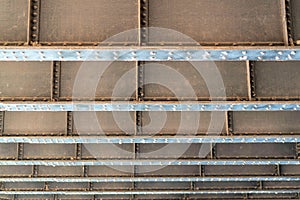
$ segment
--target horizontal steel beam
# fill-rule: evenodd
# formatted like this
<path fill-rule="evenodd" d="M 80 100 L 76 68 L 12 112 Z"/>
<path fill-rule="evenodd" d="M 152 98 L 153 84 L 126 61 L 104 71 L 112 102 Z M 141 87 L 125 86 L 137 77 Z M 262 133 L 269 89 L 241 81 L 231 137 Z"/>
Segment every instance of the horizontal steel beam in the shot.
<path fill-rule="evenodd" d="M 163 144 L 170 143 L 225 143 L 300 143 L 300 136 L 293 136 L 295 137 L 287 136 L 258 136 L 253 136 L 196 136 L 148 136 L 144 136 L 140 137 L 138 136 L 121 136 L 117 137 L 111 136 L 86 136 L 82 137 L 78 136 L 73 137 L 57 136 L 43 136 L 39 137 L 35 136 L 31 137 L 26 137 L 18 136 L 14 137 L 10 136 L 6 137 L 4 136 L 0 137 L 0 143 L 22 143 L 45 144 L 73 144 L 77 143 L 90 144 L 96 144 L 113 143 L 117 144 L 146 143 L 159 143 Z"/>
<path fill-rule="evenodd" d="M 224 60 L 239 61 L 247 60 L 268 61 L 281 61 L 300 60 L 300 48 L 277 47 L 273 48 L 269 47 L 226 47 L 221 48 L 195 47 L 180 47 L 180 49 L 172 47 L 159 47 L 114 47 L 112 48 L 108 47 L 104 48 L 97 47 L 93 48 L 75 47 L 25 47 L 0 47 L 0 60 L 5 61 L 71 61 L 150 61 L 220 61 Z"/>
<path fill-rule="evenodd" d="M 31 165 L 54 166 L 134 166 L 132 165 L 141 166 L 151 166 L 149 165 L 157 166 L 180 165 L 300 165 L 300 160 L 296 159 L 246 159 L 248 160 L 242 159 L 209 159 L 211 160 L 205 159 L 177 159 L 179 160 L 173 159 L 155 159 L 157 160 L 149 159 L 127 160 L 112 160 L 106 159 L 108 160 L 80 160 L 76 161 L 62 160 L 0 160 L 0 165 L 14 166 L 17 165 Z"/>
<path fill-rule="evenodd" d="M 21 195 L 52 195 L 56 194 L 61 195 L 171 195 L 169 194 L 178 195 L 202 195 L 206 194 L 210 195 L 231 194 L 296 194 L 300 193 L 300 189 L 293 189 L 289 190 L 196 190 L 198 191 L 192 190 L 193 191 L 185 190 L 162 190 L 130 191 L 119 191 L 121 190 L 115 191 L 60 191 L 0 191 L 0 195 L 14 195 L 12 194 Z"/>
<path fill-rule="evenodd" d="M 235 182 L 268 181 L 300 181 L 300 177 L 289 176 L 285 176 L 281 177 L 279 176 L 267 177 L 263 176 L 261 177 L 93 177 L 75 178 L 71 177 L 57 178 L 0 178 L 0 182 L 59 182 L 78 183 L 91 182 L 98 183 L 127 182 L 232 182 L 237 181 Z"/>
<path fill-rule="evenodd" d="M 220 101 L 206 102 L 142 102 L 103 102 L 50 102 L 46 103 L 42 102 L 4 102 L 0 103 L 0 111 L 300 111 L 300 102 L 290 101 L 292 102 L 244 102 L 230 101 L 224 102 Z"/>

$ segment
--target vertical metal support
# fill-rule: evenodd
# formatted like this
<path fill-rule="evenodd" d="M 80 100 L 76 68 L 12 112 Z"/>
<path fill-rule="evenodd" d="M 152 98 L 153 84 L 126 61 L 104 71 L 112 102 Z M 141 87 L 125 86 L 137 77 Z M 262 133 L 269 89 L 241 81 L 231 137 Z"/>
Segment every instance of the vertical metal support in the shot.
<path fill-rule="evenodd" d="M 88 166 L 83 166 L 83 177 L 88 177 L 88 173 L 89 169 Z"/>
<path fill-rule="evenodd" d="M 251 85 L 251 71 L 250 62 L 252 61 L 247 60 L 246 63 L 247 79 L 247 84 L 248 98 L 250 102 L 252 99 L 252 95 L 251 90 L 252 92 Z"/>
<path fill-rule="evenodd" d="M 255 62 L 253 61 L 249 61 L 249 65 L 250 77 L 250 91 L 248 91 L 252 94 L 250 95 L 251 97 L 250 101 L 251 100 L 256 100 L 257 95 L 256 92 L 256 87 L 255 72 Z"/>
<path fill-rule="evenodd" d="M 205 175 L 205 166 L 201 165 L 199 167 L 200 169 L 200 173 L 199 173 L 201 177 L 204 177 Z"/>
<path fill-rule="evenodd" d="M 0 111 L 0 136 L 2 136 L 4 131 L 4 122 L 5 112 L 4 111 Z"/>
<path fill-rule="evenodd" d="M 17 147 L 17 158 L 18 160 L 22 160 L 23 159 L 24 151 L 24 144 L 23 143 L 19 143 Z"/>
<path fill-rule="evenodd" d="M 140 6 L 139 13 L 139 21 L 140 39 L 140 45 L 145 46 L 147 45 L 149 41 L 149 36 L 148 38 L 149 32 L 148 28 L 149 26 L 149 0 L 140 0 L 140 3 L 139 8 Z"/>
<path fill-rule="evenodd" d="M 82 156 L 82 144 L 76 144 L 76 160 L 81 160 Z"/>
<path fill-rule="evenodd" d="M 233 112 L 231 111 L 227 111 L 227 135 L 233 135 Z"/>
<path fill-rule="evenodd" d="M 71 136 L 73 133 L 73 112 L 69 111 L 67 113 L 67 136 Z"/>
<path fill-rule="evenodd" d="M 54 61 L 52 65 L 52 90 L 51 99 L 52 101 L 56 101 L 59 100 L 60 94 L 60 84 L 61 68 L 61 62 L 59 61 Z"/>
<path fill-rule="evenodd" d="M 33 165 L 32 170 L 32 177 L 37 177 L 38 175 L 38 166 L 37 165 Z"/>
<path fill-rule="evenodd" d="M 287 19 L 286 0 L 280 0 L 280 13 L 282 21 L 282 25 L 283 35 L 284 44 L 287 46 L 289 45 L 289 41 L 288 28 Z"/>
<path fill-rule="evenodd" d="M 40 16 L 41 4 L 41 0 L 29 0 L 29 4 L 28 11 L 29 16 L 28 19 L 29 19 L 28 26 L 27 37 L 27 41 L 28 45 L 32 45 L 34 46 L 38 44 L 39 43 L 40 29 Z"/>
<path fill-rule="evenodd" d="M 210 157 L 211 159 L 215 159 L 216 157 L 216 150 L 215 146 L 216 144 L 211 143 L 210 146 Z"/>
<path fill-rule="evenodd" d="M 277 176 L 281 176 L 281 166 L 280 165 L 276 165 L 276 174 Z"/>
<path fill-rule="evenodd" d="M 296 150 L 297 158 L 300 159 L 300 143 L 297 143 L 296 146 Z"/>
<path fill-rule="evenodd" d="M 292 9 L 291 0 L 283 0 L 285 5 L 284 4 L 285 8 L 286 22 L 287 28 L 288 42 L 290 46 L 294 46 L 294 39 L 293 26 L 292 13 Z"/>

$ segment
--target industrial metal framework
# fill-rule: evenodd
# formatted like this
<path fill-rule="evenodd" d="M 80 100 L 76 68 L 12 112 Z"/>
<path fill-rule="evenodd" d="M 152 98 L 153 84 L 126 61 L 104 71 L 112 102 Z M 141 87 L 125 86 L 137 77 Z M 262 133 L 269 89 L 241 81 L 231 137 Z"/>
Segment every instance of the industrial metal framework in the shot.
<path fill-rule="evenodd" d="M 76 0 L 0 0 L 0 198 L 5 199 L 202 199 L 299 199 L 300 195 L 300 50 L 300 1 L 294 0 Z M 212 95 L 206 79 L 198 71 L 213 69 L 219 72 L 208 78 L 214 80 L 218 76 L 222 77 L 223 90 L 217 95 Z M 93 72 L 101 73 L 101 79 L 91 94 L 81 89 L 78 95 L 74 89 L 94 78 Z M 185 82 L 172 76 L 172 70 L 184 76 L 194 91 L 193 96 L 186 92 Z M 113 89 L 124 74 L 128 76 L 123 83 L 124 87 L 115 95 Z M 151 121 L 163 118 L 168 115 L 160 131 L 156 129 L 156 124 L 151 126 Z M 173 90 L 153 84 L 153 80 L 172 86 Z M 115 115 L 120 115 L 124 122 L 116 123 Z M 101 128 L 94 126 L 91 116 L 100 124 Z M 213 85 L 213 89 L 218 90 L 220 85 Z M 124 93 L 128 87 L 131 93 Z M 103 73 L 100 69 L 108 67 Z M 195 122 L 198 115 L 202 118 Z M 156 26 L 163 29 L 151 29 Z M 181 129 L 181 120 L 185 123 Z"/>

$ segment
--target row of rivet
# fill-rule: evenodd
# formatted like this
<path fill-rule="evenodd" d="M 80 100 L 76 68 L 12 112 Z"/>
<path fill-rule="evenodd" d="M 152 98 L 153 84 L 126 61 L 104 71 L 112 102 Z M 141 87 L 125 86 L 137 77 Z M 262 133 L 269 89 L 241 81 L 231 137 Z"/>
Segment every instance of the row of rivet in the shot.
<path fill-rule="evenodd" d="M 41 1 L 39 0 L 31 0 L 30 3 L 30 20 L 29 27 L 30 25 L 29 36 L 29 44 L 33 45 L 37 45 L 39 43 L 39 39 L 40 19 L 40 11 Z"/>

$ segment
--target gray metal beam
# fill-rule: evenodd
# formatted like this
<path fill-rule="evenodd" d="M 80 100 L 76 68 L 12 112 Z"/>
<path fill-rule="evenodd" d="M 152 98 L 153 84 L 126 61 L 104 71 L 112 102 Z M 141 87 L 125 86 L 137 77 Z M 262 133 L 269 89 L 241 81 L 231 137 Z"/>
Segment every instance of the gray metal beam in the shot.
<path fill-rule="evenodd" d="M 133 102 L 135 101 L 127 102 L 102 102 L 96 101 L 94 102 L 50 102 L 46 103 L 42 102 L 4 102 L 0 103 L 0 111 L 300 111 L 300 102 L 291 101 L 289 102 L 256 102 L 244 102 L 230 101 L 222 102 L 224 101 L 201 102 Z"/>
<path fill-rule="evenodd" d="M 182 165 L 300 165 L 300 159 L 246 159 L 248 160 L 242 159 L 177 159 L 179 160 L 173 159 L 155 159 L 157 160 L 149 159 L 127 160 L 112 160 L 106 159 L 108 160 L 80 160 L 76 161 L 68 160 L 0 160 L 0 165 L 14 166 L 17 165 L 29 165 L 58 166 L 128 166 L 135 165 L 143 166 L 145 165 L 162 166 L 175 165 L 173 166 Z"/>
<path fill-rule="evenodd" d="M 229 136 L 231 137 L 225 136 L 141 136 L 120 136 L 116 137 L 112 136 L 76 136 L 72 137 L 58 136 L 30 136 L 26 137 L 20 136 L 4 136 L 0 137 L 0 143 L 22 143 L 45 144 L 73 144 L 77 143 L 90 144 L 96 144 L 113 143 L 117 144 L 146 143 L 159 143 L 163 144 L 172 143 L 228 143 L 300 143 L 300 136 L 284 136 L 279 136 Z"/>
<path fill-rule="evenodd" d="M 264 181 L 300 181 L 300 177 L 288 176 L 278 177 L 280 176 L 267 177 L 263 176 L 261 177 L 93 177 L 75 178 L 71 177 L 55 178 L 43 178 L 45 177 L 37 178 L 0 178 L 0 182 L 67 182 L 71 183 L 92 182 L 100 182 L 104 183 L 119 182 L 189 182 L 193 181 L 198 182 L 231 182 L 235 181 L 239 182 Z"/>
<path fill-rule="evenodd" d="M 134 47 L 85 47 L 24 47 L 0 47 L 0 60 L 7 61 L 88 61 L 219 61 L 223 60 L 240 61 L 246 60 L 265 61 L 281 61 L 300 60 L 300 49 L 296 47 L 291 48 L 287 47 L 219 47 L 221 48 L 213 47 L 212 48 L 206 47 L 180 47 L 180 49 L 172 47 L 138 47 L 134 46 Z"/>
<path fill-rule="evenodd" d="M 0 195 L 10 195 L 14 194 L 21 195 L 52 195 L 56 194 L 63 195 L 167 195 L 172 194 L 185 195 L 183 194 L 190 195 L 194 195 L 209 194 L 213 195 L 228 194 L 291 194 L 300 193 L 300 189 L 292 189 L 290 190 L 197 190 L 199 191 L 191 190 L 193 191 L 185 190 L 160 190 L 152 191 L 154 190 L 140 191 L 86 191 L 0 191 Z"/>

